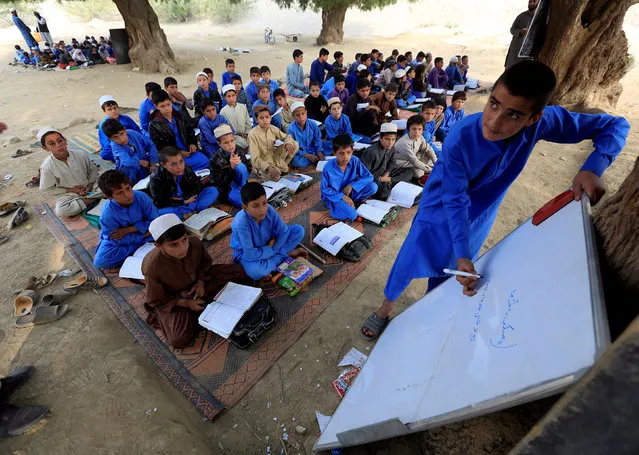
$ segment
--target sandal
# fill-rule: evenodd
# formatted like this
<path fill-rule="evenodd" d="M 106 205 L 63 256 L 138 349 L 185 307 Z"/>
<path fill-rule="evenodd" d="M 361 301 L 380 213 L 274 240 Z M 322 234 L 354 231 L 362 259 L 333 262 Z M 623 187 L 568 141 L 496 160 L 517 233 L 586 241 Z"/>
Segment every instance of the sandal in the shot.
<path fill-rule="evenodd" d="M 77 291 L 74 289 L 70 290 L 63 290 L 53 293 L 47 294 L 41 299 L 40 306 L 47 306 L 58 305 L 72 296 L 76 295 Z"/>
<path fill-rule="evenodd" d="M 34 426 L 47 416 L 49 410 L 46 406 L 32 405 L 18 406 L 7 404 L 0 410 L 0 438 L 8 436 L 17 436 L 25 432 Z"/>
<path fill-rule="evenodd" d="M 23 207 L 19 207 L 18 209 L 9 220 L 7 226 L 10 230 L 18 226 L 24 222 L 29 218 L 29 214 Z"/>
<path fill-rule="evenodd" d="M 368 341 L 372 341 L 378 338 L 384 330 L 390 320 L 390 317 L 382 318 L 374 312 L 367 318 L 367 319 L 363 325 L 360 333 L 364 339 Z M 363 329 L 367 329 L 373 332 L 373 335 L 368 335 L 364 334 Z"/>
<path fill-rule="evenodd" d="M 0 245 L 4 244 L 4 243 L 8 242 L 9 238 L 8 236 L 0 236 Z"/>
<path fill-rule="evenodd" d="M 108 283 L 108 279 L 104 277 L 82 275 L 77 278 L 64 284 L 63 288 L 67 291 L 73 289 L 88 289 L 92 288 L 95 289 L 100 288 L 104 286 Z"/>
<path fill-rule="evenodd" d="M 26 289 L 19 294 L 14 300 L 14 315 L 17 317 L 29 314 L 38 303 L 40 303 L 40 294 L 35 291 L 30 289 Z"/>
<path fill-rule="evenodd" d="M 13 201 L 11 202 L 5 202 L 0 204 L 0 217 L 5 216 L 25 205 L 25 201 Z"/>
<path fill-rule="evenodd" d="M 30 150 L 18 149 L 15 154 L 10 155 L 12 159 L 13 158 L 16 158 L 28 155 L 34 152 Z"/>
<path fill-rule="evenodd" d="M 33 276 L 29 278 L 25 286 L 25 289 L 31 289 L 35 290 L 46 287 L 53 283 L 57 277 L 57 273 L 50 273 L 39 277 Z"/>
<path fill-rule="evenodd" d="M 68 307 L 67 305 L 59 305 L 55 306 L 41 306 L 34 310 L 29 314 L 17 318 L 15 324 L 16 328 L 25 328 L 37 325 L 49 323 L 56 321 L 66 314 Z"/>

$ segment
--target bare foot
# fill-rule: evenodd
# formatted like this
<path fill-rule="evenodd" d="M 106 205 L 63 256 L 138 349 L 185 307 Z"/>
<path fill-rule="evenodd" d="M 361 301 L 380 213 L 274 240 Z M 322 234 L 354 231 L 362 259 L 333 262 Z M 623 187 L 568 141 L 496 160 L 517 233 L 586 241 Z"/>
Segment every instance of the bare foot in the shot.
<path fill-rule="evenodd" d="M 297 247 L 288 253 L 288 256 L 294 258 L 303 257 L 308 260 L 308 253 L 305 249 L 301 247 Z"/>
<path fill-rule="evenodd" d="M 394 306 L 394 302 L 384 299 L 384 301 L 380 308 L 378 308 L 375 312 L 378 316 L 384 319 L 388 318 L 391 314 Z M 362 327 L 362 332 L 365 336 L 370 337 L 375 335 L 371 330 L 366 328 Z"/>

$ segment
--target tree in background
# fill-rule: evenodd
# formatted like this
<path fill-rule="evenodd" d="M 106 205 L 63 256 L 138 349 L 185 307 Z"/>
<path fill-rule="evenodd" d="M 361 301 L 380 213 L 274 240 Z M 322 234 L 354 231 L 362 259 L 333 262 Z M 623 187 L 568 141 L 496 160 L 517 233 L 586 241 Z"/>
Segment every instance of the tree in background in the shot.
<path fill-rule="evenodd" d="M 343 26 L 347 9 L 352 8 L 357 8 L 361 10 L 368 11 L 377 8 L 381 8 L 396 3 L 397 0 L 275 0 L 279 6 L 289 8 L 296 7 L 302 10 L 310 9 L 314 11 L 321 11 L 322 17 L 322 27 L 321 32 L 317 39 L 317 45 L 323 45 L 330 43 L 341 44 L 344 36 Z"/>

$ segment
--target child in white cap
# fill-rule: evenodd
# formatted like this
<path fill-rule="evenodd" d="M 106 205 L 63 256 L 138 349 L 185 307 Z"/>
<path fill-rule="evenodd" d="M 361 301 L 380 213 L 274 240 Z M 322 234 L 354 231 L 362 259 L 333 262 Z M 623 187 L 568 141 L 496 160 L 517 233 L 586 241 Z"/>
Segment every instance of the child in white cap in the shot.
<path fill-rule="evenodd" d="M 244 150 L 248 150 L 248 134 L 253 127 L 252 120 L 246 105 L 237 102 L 237 92 L 234 86 L 229 84 L 222 87 L 223 96 L 226 104 L 220 112 L 227 120 L 234 131 L 236 144 L 239 147 Z"/>
<path fill-rule="evenodd" d="M 296 154 L 291 161 L 291 165 L 296 168 L 304 168 L 313 164 L 317 163 L 318 160 L 324 160 L 323 147 L 319 128 L 314 122 L 307 119 L 307 110 L 305 104 L 301 102 L 295 102 L 291 107 L 295 121 L 288 127 L 288 132 L 295 141 L 299 144 L 299 148 Z"/>

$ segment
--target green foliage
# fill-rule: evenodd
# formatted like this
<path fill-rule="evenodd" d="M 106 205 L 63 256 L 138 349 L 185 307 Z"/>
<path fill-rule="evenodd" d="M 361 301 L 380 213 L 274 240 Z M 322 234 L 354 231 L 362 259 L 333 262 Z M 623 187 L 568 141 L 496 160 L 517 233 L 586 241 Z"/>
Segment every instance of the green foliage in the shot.
<path fill-rule="evenodd" d="M 238 1 L 230 0 L 150 0 L 151 5 L 158 16 L 161 22 L 170 23 L 183 23 L 210 19 L 212 18 L 214 23 L 227 24 L 235 22 L 248 12 L 253 6 L 253 0 L 240 0 Z"/>
<path fill-rule="evenodd" d="M 121 19 L 121 16 L 115 4 L 111 1 L 106 0 L 94 1 L 77 1 L 73 0 L 61 1 L 58 2 L 69 17 L 79 21 L 88 22 L 95 18 L 105 21 L 115 21 Z"/>
<path fill-rule="evenodd" d="M 302 10 L 310 9 L 316 11 L 324 9 L 339 8 L 339 7 L 356 8 L 365 11 L 369 11 L 377 8 L 381 8 L 396 3 L 397 0 L 274 0 L 281 7 L 291 8 L 296 7 Z"/>
<path fill-rule="evenodd" d="M 174 23 L 183 23 L 193 21 L 197 19 L 201 12 L 201 2 L 192 2 L 188 0 L 151 0 L 150 3 L 155 12 L 158 16 L 161 22 Z"/>

